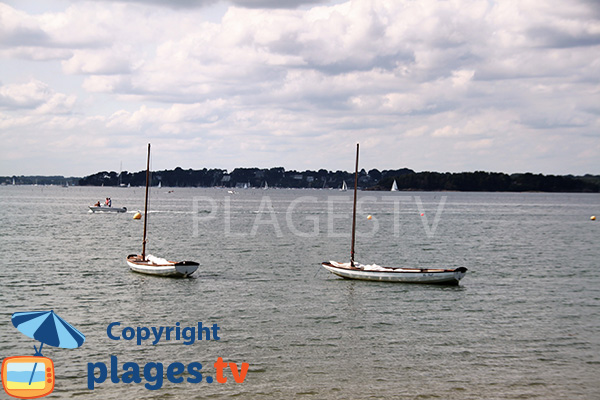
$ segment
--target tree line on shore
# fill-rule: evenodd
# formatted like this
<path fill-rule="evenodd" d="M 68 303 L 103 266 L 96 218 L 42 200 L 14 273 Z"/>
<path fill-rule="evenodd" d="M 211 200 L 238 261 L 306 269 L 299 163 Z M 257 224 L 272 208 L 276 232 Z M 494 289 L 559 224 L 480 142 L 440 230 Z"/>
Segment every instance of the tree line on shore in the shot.
<path fill-rule="evenodd" d="M 405 168 L 397 170 L 360 170 L 357 185 L 363 190 L 390 190 L 395 180 L 399 190 L 446 191 L 473 191 L 522 192 L 526 191 L 549 192 L 600 192 L 600 175 L 587 175 L 581 176 L 565 175 L 559 176 L 527 173 L 513 174 L 480 171 L 455 173 L 419 172 Z M 350 190 L 354 185 L 354 174 L 346 171 L 309 170 L 305 171 L 286 170 L 281 167 L 267 169 L 251 168 L 237 168 L 230 172 L 222 169 L 185 170 L 179 167 L 172 170 L 154 171 L 151 175 L 151 186 L 160 185 L 167 187 L 216 187 L 239 188 L 249 187 L 339 189 L 345 183 Z M 47 184 L 69 186 L 75 185 L 86 186 L 145 186 L 146 171 L 128 172 L 103 171 L 82 178 L 57 176 L 20 176 L 0 177 L 0 181 L 3 185 L 18 184 Z"/>
<path fill-rule="evenodd" d="M 448 191 L 502 191 L 519 192 L 528 191 L 551 192 L 600 192 L 600 175 L 573 176 L 569 175 L 559 176 L 528 173 L 512 174 L 479 171 L 454 173 L 424 172 L 416 172 L 410 169 L 405 168 L 397 170 L 380 170 L 374 169 L 367 171 L 363 169 L 359 172 L 358 185 L 362 190 L 390 190 L 395 180 L 399 190 Z M 286 170 L 281 167 L 267 169 L 251 168 L 236 168 L 230 173 L 222 169 L 185 170 L 179 167 L 172 170 L 155 171 L 151 174 L 153 187 L 159 184 L 166 187 L 223 187 L 232 188 L 255 187 L 286 188 L 341 188 L 345 181 L 349 189 L 354 186 L 354 174 L 346 171 L 309 170 L 305 171 Z M 145 186 L 145 171 L 132 173 L 126 172 L 119 173 L 102 171 L 78 180 L 78 185 L 111 186 Z"/>

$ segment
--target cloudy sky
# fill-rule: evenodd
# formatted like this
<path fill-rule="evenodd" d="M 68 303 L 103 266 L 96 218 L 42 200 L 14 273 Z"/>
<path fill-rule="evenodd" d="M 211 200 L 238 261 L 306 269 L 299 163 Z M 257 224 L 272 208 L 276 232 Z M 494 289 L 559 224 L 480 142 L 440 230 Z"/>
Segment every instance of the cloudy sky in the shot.
<path fill-rule="evenodd" d="M 82 176 L 105 170 L 144 170 L 146 143 L 153 143 L 153 169 L 191 168 L 282 167 L 289 169 L 352 170 L 355 144 L 361 142 L 361 167 L 384 169 L 410 168 L 420 171 L 466 171 L 529 172 L 551 174 L 600 174 L 600 3 L 596 0 L 243 0 L 216 0 L 0 0 L 0 175 L 51 175 Z"/>

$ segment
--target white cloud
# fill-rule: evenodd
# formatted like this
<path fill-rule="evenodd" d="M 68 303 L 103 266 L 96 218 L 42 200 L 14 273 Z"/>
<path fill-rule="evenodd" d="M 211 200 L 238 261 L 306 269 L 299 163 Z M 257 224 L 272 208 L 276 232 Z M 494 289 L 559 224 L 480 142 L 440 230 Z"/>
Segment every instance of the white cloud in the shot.
<path fill-rule="evenodd" d="M 28 83 L 20 85 L 16 84 L 11 84 L 0 87 L 0 105 L 9 108 L 34 108 L 41 104 L 47 96 L 47 86 L 38 81 L 32 81 Z"/>
<path fill-rule="evenodd" d="M 64 72 L 67 74 L 104 75 L 127 74 L 131 72 L 131 63 L 128 54 L 131 54 L 131 49 L 123 49 L 117 50 L 112 48 L 92 51 L 90 50 L 78 50 L 74 51 L 72 57 L 62 63 Z"/>
<path fill-rule="evenodd" d="M 0 43 L 4 46 L 25 45 L 25 46 L 43 42 L 46 40 L 46 34 L 39 25 L 36 18 L 2 3 L 0 3 Z"/>
<path fill-rule="evenodd" d="M 239 165 L 282 166 L 289 168 L 345 168 L 329 155 L 341 146 L 351 154 L 355 141 L 364 143 L 366 167 L 444 170 L 490 169 L 514 172 L 516 168 L 552 173 L 598 173 L 598 128 L 600 124 L 600 56 L 600 12 L 592 1 L 447 0 L 400 1 L 396 0 L 304 1 L 236 1 L 222 4 L 222 16 L 215 19 L 215 1 L 71 1 L 64 10 L 55 5 L 39 12 L 25 11 L 0 3 L 0 67 L 4 71 L 0 88 L 0 140 L 16 135 L 28 138 L 28 148 L 59 145 L 62 152 L 74 150 L 68 161 L 97 150 L 108 158 L 120 157 L 119 151 L 105 151 L 107 147 L 122 146 L 123 155 L 150 138 L 175 156 L 165 168 L 234 167 Z M 0 174 L 36 168 L 14 159 L 10 164 L 0 163 Z M 55 173 L 84 174 L 107 168 L 99 163 L 73 172 L 66 163 Z M 51 129 L 63 132 L 64 141 L 43 139 Z M 61 72 L 53 75 L 42 68 L 53 62 Z M 9 141 L 12 152 L 26 152 L 19 142 Z M 85 150 L 86 138 L 101 147 Z M 74 163 L 85 166 L 85 158 Z"/>

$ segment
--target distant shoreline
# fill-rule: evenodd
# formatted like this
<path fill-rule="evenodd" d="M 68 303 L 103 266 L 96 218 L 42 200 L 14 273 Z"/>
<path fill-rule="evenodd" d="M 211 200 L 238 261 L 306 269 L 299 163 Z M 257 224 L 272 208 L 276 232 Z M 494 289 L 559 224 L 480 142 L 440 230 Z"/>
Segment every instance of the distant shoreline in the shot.
<path fill-rule="evenodd" d="M 510 174 L 480 171 L 455 173 L 419 172 L 405 168 L 397 170 L 361 170 L 359 174 L 358 185 L 362 190 L 389 191 L 395 182 L 399 191 L 516 192 L 540 192 L 600 193 L 600 175 L 587 174 L 582 176 L 564 175 L 549 175 L 526 173 Z M 269 188 L 293 188 L 340 189 L 345 182 L 350 191 L 354 184 L 354 174 L 346 171 L 328 171 L 323 169 L 316 171 L 287 171 L 281 167 L 267 169 L 251 168 L 237 168 L 230 172 L 220 169 L 184 170 L 178 167 L 173 170 L 152 171 L 151 186 L 181 187 Z M 44 176 L 0 176 L 0 185 L 36 185 L 79 186 L 145 186 L 145 170 L 133 173 L 127 172 L 103 171 L 84 177 Z"/>

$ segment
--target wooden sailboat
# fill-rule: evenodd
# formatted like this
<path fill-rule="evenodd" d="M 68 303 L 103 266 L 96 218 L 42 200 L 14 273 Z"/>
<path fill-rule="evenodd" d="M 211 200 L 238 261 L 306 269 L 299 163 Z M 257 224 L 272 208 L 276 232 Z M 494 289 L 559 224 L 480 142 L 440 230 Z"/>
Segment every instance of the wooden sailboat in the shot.
<path fill-rule="evenodd" d="M 358 167 L 359 147 L 357 143 L 354 190 L 354 197 L 350 262 L 346 263 L 342 263 L 334 261 L 323 262 L 322 266 L 329 271 L 341 277 L 350 279 L 407 283 L 442 284 L 457 285 L 467 272 L 467 268 L 461 267 L 453 269 L 423 268 L 385 267 L 374 264 L 366 265 L 355 262 L 354 258 L 355 254 L 356 209 L 357 201 Z"/>
<path fill-rule="evenodd" d="M 127 257 L 127 263 L 132 271 L 145 274 L 161 276 L 178 277 L 188 277 L 197 270 L 199 263 L 192 261 L 182 261 L 178 262 L 170 261 L 150 255 L 146 255 L 147 212 L 148 206 L 149 176 L 150 144 L 148 144 L 148 152 L 146 178 L 145 205 L 144 216 L 144 227 L 143 234 L 142 251 L 141 255 L 132 254 Z"/>

